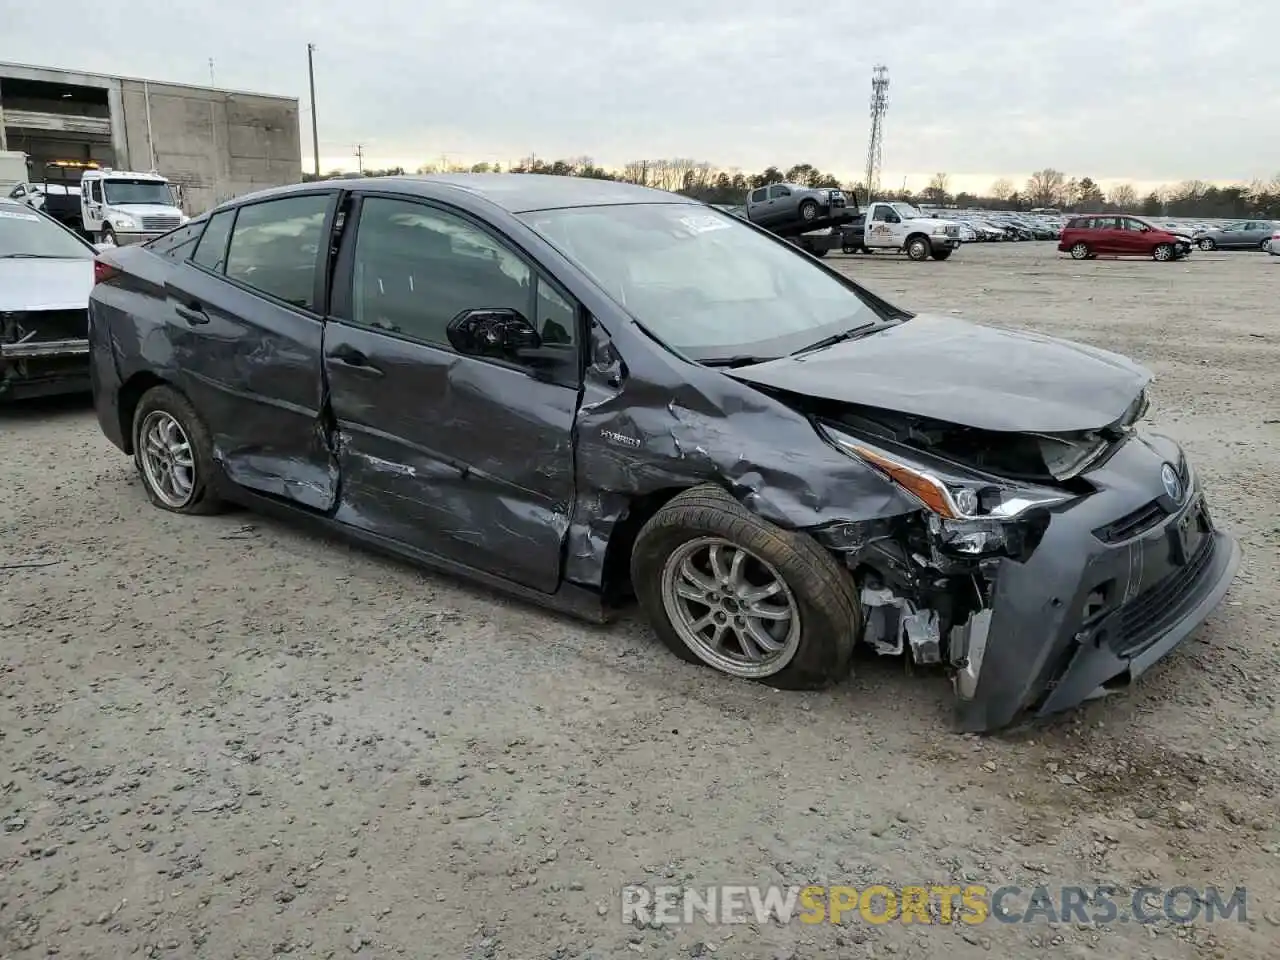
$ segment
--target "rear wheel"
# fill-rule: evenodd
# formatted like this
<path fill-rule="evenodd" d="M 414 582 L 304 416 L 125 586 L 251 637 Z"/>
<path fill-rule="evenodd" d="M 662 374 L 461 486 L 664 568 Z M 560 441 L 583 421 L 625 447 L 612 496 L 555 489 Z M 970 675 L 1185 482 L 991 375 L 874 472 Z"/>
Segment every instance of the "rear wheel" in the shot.
<path fill-rule="evenodd" d="M 1081 260 L 1089 257 L 1090 253 L 1088 246 L 1083 242 L 1078 242 L 1070 248 L 1070 254 L 1073 259 Z"/>
<path fill-rule="evenodd" d="M 222 503 L 209 487 L 214 467 L 211 442 L 204 424 L 184 396 L 169 386 L 160 385 L 151 389 L 140 400 L 135 412 L 133 426 L 134 459 L 148 496 L 156 506 L 172 512 L 188 514 L 210 514 L 220 511 Z"/>
<path fill-rule="evenodd" d="M 1270 237 L 1261 241 L 1260 244 L 1259 249 L 1264 252 L 1269 251 L 1271 243 Z"/>
<path fill-rule="evenodd" d="M 847 676 L 852 649 L 861 631 L 861 610 L 852 576 L 810 537 L 774 526 L 755 515 L 719 488 L 707 485 L 683 492 L 658 511 L 640 531 L 631 560 L 632 579 L 643 609 L 663 642 L 685 661 L 708 665 L 732 676 L 763 681 L 785 689 L 813 689 Z"/>
<path fill-rule="evenodd" d="M 906 245 L 906 252 L 909 258 L 914 261 L 922 261 L 929 258 L 931 251 L 931 246 L 929 240 L 922 236 L 917 236 L 909 239 Z"/>
<path fill-rule="evenodd" d="M 1174 247 L 1170 244 L 1165 243 L 1156 245 L 1153 251 L 1153 258 L 1158 261 L 1165 262 L 1173 260 L 1175 253 Z"/>

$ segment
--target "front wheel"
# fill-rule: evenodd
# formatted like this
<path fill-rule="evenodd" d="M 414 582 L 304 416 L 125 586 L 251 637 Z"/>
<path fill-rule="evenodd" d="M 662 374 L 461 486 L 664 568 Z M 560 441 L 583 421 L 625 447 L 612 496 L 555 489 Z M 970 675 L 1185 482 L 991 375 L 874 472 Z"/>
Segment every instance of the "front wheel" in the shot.
<path fill-rule="evenodd" d="M 106 226 L 98 236 L 97 242 L 106 246 L 118 246 L 117 241 L 113 230 L 110 226 Z"/>
<path fill-rule="evenodd" d="M 1173 246 L 1169 244 L 1158 244 L 1153 251 L 1153 257 L 1156 261 L 1167 262 L 1174 259 L 1175 252 Z"/>
<path fill-rule="evenodd" d="M 802 202 L 799 208 L 799 214 L 802 220 L 807 221 L 811 221 L 817 218 L 818 212 L 818 204 L 813 200 L 807 200 Z"/>
<path fill-rule="evenodd" d="M 944 261 L 950 257 L 954 251 L 950 248 L 945 248 L 932 251 L 932 258 L 938 261 Z"/>
<path fill-rule="evenodd" d="M 134 459 L 149 498 L 158 507 L 175 513 L 192 514 L 211 514 L 219 511 L 222 504 L 210 488 L 213 466 L 212 444 L 205 427 L 185 396 L 169 386 L 152 387 L 141 399 L 135 412 L 133 426 Z"/>
<path fill-rule="evenodd" d="M 1082 260 L 1089 257 L 1089 250 L 1088 245 L 1082 242 L 1078 242 L 1071 247 L 1070 254 L 1073 259 Z"/>
<path fill-rule="evenodd" d="M 906 248 L 906 252 L 909 258 L 914 261 L 922 261 L 926 259 L 930 256 L 931 249 L 929 241 L 923 237 L 914 237 L 908 241 Z"/>
<path fill-rule="evenodd" d="M 852 576 L 810 537 L 774 526 L 755 515 L 718 487 L 706 485 L 680 493 L 656 513 L 639 532 L 631 560 L 632 579 L 640 603 L 659 637 L 676 655 L 689 662 L 708 665 L 731 676 L 762 681 L 784 689 L 815 689 L 847 676 L 852 649 L 862 630 L 861 609 Z"/>
<path fill-rule="evenodd" d="M 1211 251 L 1215 249 L 1216 245 L 1215 241 L 1210 238 L 1203 238 L 1198 243 L 1199 248 L 1203 251 Z"/>

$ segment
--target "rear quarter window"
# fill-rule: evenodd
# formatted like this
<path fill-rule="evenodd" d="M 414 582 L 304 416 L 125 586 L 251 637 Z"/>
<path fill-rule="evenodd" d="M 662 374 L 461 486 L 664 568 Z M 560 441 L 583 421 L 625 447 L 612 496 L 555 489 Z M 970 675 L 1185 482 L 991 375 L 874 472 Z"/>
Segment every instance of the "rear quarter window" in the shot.
<path fill-rule="evenodd" d="M 1067 227 L 1069 229 L 1088 229 L 1092 222 L 1090 218 L 1075 218 L 1068 222 Z"/>
<path fill-rule="evenodd" d="M 206 221 L 202 220 L 187 224 L 146 243 L 145 246 L 154 253 L 174 259 L 185 259 L 190 255 L 199 239 Z"/>

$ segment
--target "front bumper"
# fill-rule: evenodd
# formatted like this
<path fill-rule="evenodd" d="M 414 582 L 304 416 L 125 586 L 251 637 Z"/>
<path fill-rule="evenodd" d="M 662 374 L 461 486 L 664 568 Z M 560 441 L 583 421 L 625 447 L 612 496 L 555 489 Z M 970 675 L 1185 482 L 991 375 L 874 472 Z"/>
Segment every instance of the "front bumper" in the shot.
<path fill-rule="evenodd" d="M 965 731 L 991 731 L 1026 715 L 1043 716 L 1068 709 L 1137 677 L 1189 636 L 1207 618 L 1226 593 L 1240 563 L 1240 547 L 1232 537 L 1215 529 L 1196 476 L 1171 440 L 1135 437 L 1118 449 L 1107 464 L 1091 475 L 1100 490 L 1068 509 L 1053 515 L 1040 543 L 1027 561 L 1002 560 L 994 575 L 995 587 L 986 628 L 979 639 L 981 657 L 974 676 L 957 678 L 957 724 Z M 1183 500 L 1175 502 L 1164 493 L 1158 480 L 1162 464 L 1182 465 Z"/>
<path fill-rule="evenodd" d="M 128 231 L 116 230 L 114 234 L 117 246 L 127 246 L 145 242 L 163 236 L 166 231 Z"/>

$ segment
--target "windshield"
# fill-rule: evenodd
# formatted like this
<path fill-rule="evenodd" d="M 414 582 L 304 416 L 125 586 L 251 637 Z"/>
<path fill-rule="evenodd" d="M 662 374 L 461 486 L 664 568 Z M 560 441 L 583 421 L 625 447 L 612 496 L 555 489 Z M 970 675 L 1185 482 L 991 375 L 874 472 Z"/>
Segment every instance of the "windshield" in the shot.
<path fill-rule="evenodd" d="M 105 194 L 105 202 L 114 205 L 142 204 L 165 205 L 172 205 L 173 199 L 167 183 L 143 180 L 107 180 L 103 182 Z"/>
<path fill-rule="evenodd" d="M 903 219 L 923 219 L 927 216 L 917 208 L 907 203 L 897 202 L 890 205 Z"/>
<path fill-rule="evenodd" d="M 26 256 L 44 258 L 90 259 L 94 256 L 93 250 L 67 231 L 41 214 L 19 210 L 12 210 L 0 205 L 0 259 Z"/>
<path fill-rule="evenodd" d="M 728 214 L 688 204 L 640 204 L 573 208 L 525 213 L 520 218 L 584 270 L 618 303 L 660 340 L 694 360 L 722 360 L 733 357 L 773 358 L 797 350 L 836 333 L 885 318 L 852 288 L 800 254 L 760 233 Z"/>

